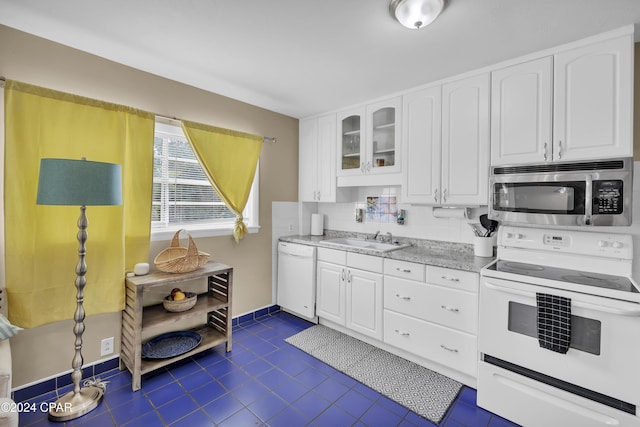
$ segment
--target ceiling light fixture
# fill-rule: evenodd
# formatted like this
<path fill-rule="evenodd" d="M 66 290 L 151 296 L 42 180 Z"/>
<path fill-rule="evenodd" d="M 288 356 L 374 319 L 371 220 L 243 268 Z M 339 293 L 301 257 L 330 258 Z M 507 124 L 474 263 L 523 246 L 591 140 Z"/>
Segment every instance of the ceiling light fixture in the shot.
<path fill-rule="evenodd" d="M 411 29 L 420 29 L 432 23 L 442 11 L 444 6 L 444 0 L 391 0 L 389 7 L 391 15 L 404 26 Z"/>

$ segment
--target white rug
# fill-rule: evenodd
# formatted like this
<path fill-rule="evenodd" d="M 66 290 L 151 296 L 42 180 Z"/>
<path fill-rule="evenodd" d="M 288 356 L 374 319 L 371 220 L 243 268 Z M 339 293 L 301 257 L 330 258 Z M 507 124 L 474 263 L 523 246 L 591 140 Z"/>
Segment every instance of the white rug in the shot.
<path fill-rule="evenodd" d="M 377 391 L 434 423 L 439 424 L 449 407 L 456 397 L 462 387 L 461 383 L 371 345 L 322 325 L 315 325 L 288 338 L 285 341 Z"/>

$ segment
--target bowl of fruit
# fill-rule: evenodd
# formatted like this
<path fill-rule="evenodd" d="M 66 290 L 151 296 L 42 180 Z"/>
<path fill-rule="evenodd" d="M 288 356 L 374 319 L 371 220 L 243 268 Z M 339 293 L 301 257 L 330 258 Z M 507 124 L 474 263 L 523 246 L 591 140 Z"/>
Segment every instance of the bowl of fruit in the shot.
<path fill-rule="evenodd" d="M 172 289 L 170 294 L 163 299 L 163 305 L 165 309 L 170 312 L 181 312 L 186 311 L 190 309 L 196 304 L 197 298 L 197 294 L 193 292 L 185 292 L 178 288 Z"/>

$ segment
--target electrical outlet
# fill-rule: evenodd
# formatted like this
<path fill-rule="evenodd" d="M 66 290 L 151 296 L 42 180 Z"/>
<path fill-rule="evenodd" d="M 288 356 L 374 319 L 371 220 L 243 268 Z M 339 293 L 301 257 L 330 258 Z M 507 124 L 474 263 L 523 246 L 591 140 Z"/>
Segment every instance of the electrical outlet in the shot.
<path fill-rule="evenodd" d="M 106 338 L 101 341 L 101 350 L 100 355 L 103 356 L 111 354 L 114 352 L 114 337 L 109 337 L 111 338 Z"/>

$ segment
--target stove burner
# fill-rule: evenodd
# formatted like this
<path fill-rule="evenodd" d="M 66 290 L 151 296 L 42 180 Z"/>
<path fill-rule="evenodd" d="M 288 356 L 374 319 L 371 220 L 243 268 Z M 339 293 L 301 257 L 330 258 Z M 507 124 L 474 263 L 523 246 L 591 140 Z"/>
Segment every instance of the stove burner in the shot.
<path fill-rule="evenodd" d="M 503 266 L 514 269 L 519 270 L 536 271 L 540 271 L 544 270 L 544 267 L 537 265 L 522 263 L 505 261 L 504 263 L 503 261 Z"/>
<path fill-rule="evenodd" d="M 586 275 L 565 275 L 567 276 L 562 276 L 562 280 L 573 283 L 586 285 L 591 286 L 595 286 L 603 288 L 616 289 L 620 290 L 623 289 L 623 285 L 614 281 L 599 277 Z"/>
<path fill-rule="evenodd" d="M 598 294 L 597 288 L 601 288 L 605 293 L 607 289 L 616 292 L 621 292 L 640 293 L 640 291 L 628 277 L 573 270 L 558 267 L 530 264 L 513 261 L 499 260 L 495 263 L 485 268 L 489 271 L 495 271 L 501 273 L 506 273 L 517 276 L 521 276 L 518 280 L 522 281 L 526 283 L 528 277 L 542 279 L 557 282 L 573 283 L 591 288 L 591 291 L 584 290 L 588 293 Z"/>

